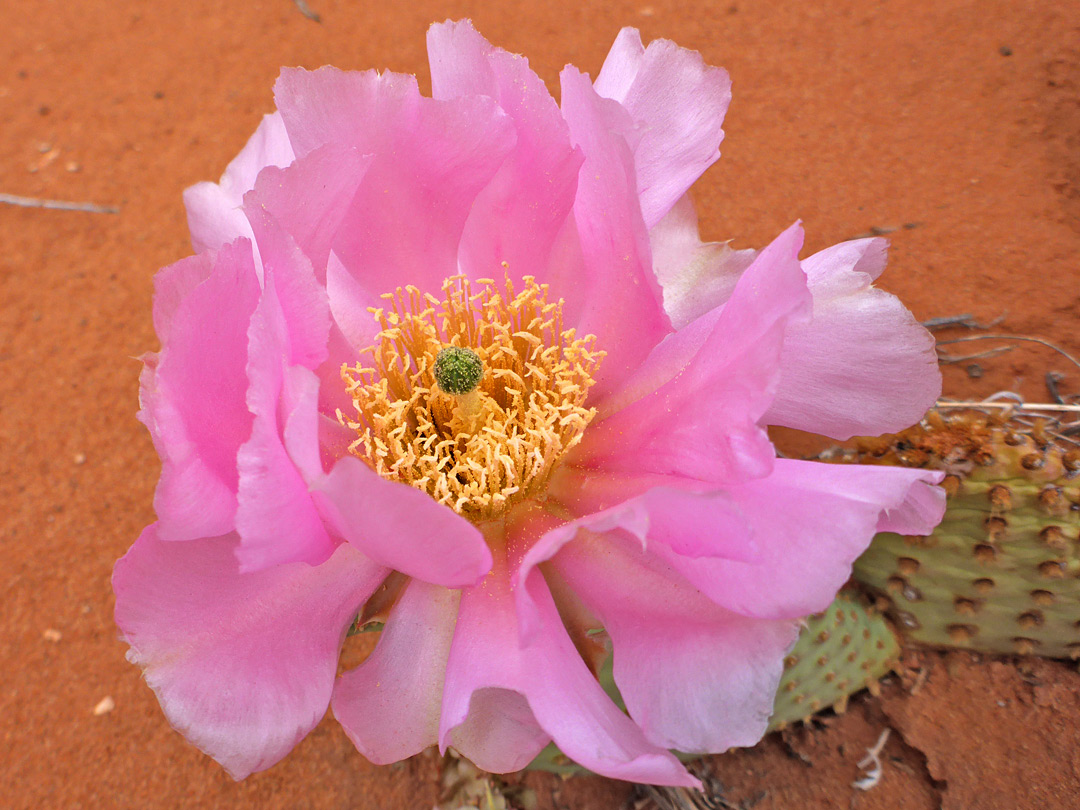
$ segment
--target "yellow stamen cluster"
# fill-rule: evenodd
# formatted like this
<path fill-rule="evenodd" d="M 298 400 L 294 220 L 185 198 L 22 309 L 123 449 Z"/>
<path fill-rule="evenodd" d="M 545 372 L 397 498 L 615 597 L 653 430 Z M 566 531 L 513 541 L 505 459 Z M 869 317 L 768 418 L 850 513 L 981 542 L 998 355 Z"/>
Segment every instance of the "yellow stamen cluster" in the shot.
<path fill-rule="evenodd" d="M 443 283 L 441 299 L 410 286 L 382 296 L 388 306 L 370 310 L 381 328 L 375 345 L 363 350 L 359 364 L 342 367 L 342 376 L 355 408 L 355 415 L 337 414 L 340 422 L 358 433 L 349 450 L 386 478 L 414 486 L 476 522 L 499 517 L 512 503 L 538 496 L 558 460 L 577 443 L 596 411 L 583 405 L 604 352 L 595 349 L 595 336 L 576 337 L 574 329 L 563 330 L 561 301 L 547 302 L 548 288 L 525 276 L 523 290 L 516 293 L 510 281 L 477 280 L 477 292 L 464 276 L 452 276 Z M 440 390 L 435 375 L 435 358 L 447 345 L 472 349 L 484 364 L 478 389 L 456 396 Z"/>

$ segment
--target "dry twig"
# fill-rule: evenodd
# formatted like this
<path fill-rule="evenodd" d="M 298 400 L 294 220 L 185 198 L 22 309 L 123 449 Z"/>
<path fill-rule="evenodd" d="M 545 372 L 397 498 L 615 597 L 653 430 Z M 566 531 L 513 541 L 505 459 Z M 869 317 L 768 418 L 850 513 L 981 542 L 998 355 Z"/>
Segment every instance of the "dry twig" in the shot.
<path fill-rule="evenodd" d="M 866 791 L 870 790 L 880 782 L 882 775 L 882 766 L 880 755 L 891 733 L 891 728 L 885 728 L 874 745 L 867 750 L 867 755 L 857 763 L 859 768 L 867 770 L 866 774 L 855 781 L 852 786 L 859 790 Z"/>
<path fill-rule="evenodd" d="M 105 206 L 87 202 L 75 202 L 19 196 L 10 194 L 0 193 L 0 203 L 23 207 L 111 214 L 119 213 L 120 209 L 114 206 Z"/>
<path fill-rule="evenodd" d="M 320 15 L 311 9 L 305 0 L 293 0 L 298 10 L 307 18 L 317 23 L 321 23 L 321 19 Z"/>
<path fill-rule="evenodd" d="M 980 335 L 960 337 L 938 342 L 937 346 L 947 345 L 956 343 L 990 339 L 1024 341 L 1037 343 L 1052 349 L 1063 356 L 1080 369 L 1080 360 L 1074 357 L 1063 349 L 1052 343 L 1044 339 L 1027 336 L 1000 334 L 989 334 L 987 335 Z"/>

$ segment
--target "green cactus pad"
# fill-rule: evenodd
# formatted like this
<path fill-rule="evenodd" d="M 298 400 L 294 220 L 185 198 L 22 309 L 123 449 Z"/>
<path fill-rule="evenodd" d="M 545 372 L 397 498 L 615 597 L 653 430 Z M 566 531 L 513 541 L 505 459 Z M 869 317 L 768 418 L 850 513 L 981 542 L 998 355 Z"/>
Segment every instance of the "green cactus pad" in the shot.
<path fill-rule="evenodd" d="M 779 730 L 796 721 L 807 720 L 816 712 L 830 708 L 842 713 L 851 694 L 867 688 L 877 695 L 879 681 L 899 660 L 900 647 L 895 635 L 882 615 L 850 593 L 841 593 L 825 611 L 807 618 L 798 640 L 785 660 L 785 670 L 780 682 L 768 731 Z M 556 773 L 566 776 L 589 772 L 568 758 L 552 743 L 547 746 L 527 768 Z M 608 655 L 598 676 L 602 686 L 621 708 L 626 709 L 612 676 L 612 659 Z M 698 755 L 677 754 L 682 760 L 696 759 Z"/>
<path fill-rule="evenodd" d="M 932 414 L 924 423 L 897 436 L 872 440 L 860 447 L 857 460 L 863 463 L 890 463 L 945 470 L 948 505 L 943 523 L 928 537 L 905 537 L 888 533 L 879 534 L 855 566 L 855 578 L 889 597 L 890 613 L 907 639 L 928 645 L 957 647 L 994 653 L 1080 658 L 1080 455 L 1056 442 L 1045 424 L 1024 425 L 974 411 L 951 415 Z"/>
<path fill-rule="evenodd" d="M 854 595 L 842 592 L 826 611 L 808 618 L 796 644 L 785 660 L 785 670 L 780 682 L 769 730 L 778 730 L 795 721 L 807 720 L 816 712 L 831 707 L 842 713 L 851 695 L 867 687 L 874 695 L 879 692 L 878 682 L 898 661 L 901 647 L 887 622 L 875 609 L 866 606 Z"/>

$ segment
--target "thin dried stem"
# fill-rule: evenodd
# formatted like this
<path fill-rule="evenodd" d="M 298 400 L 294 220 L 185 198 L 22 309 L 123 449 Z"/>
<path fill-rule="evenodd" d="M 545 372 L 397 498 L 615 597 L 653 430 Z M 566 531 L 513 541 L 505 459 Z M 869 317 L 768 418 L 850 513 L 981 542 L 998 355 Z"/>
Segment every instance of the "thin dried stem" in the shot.
<path fill-rule="evenodd" d="M 1060 347 L 1044 339 L 1026 336 L 1002 334 L 989 334 L 985 335 L 968 336 L 936 342 L 938 346 L 956 343 L 990 339 L 1034 342 L 1052 349 L 1063 356 L 1080 369 L 1080 361 Z"/>
<path fill-rule="evenodd" d="M 119 214 L 120 208 L 113 206 L 105 206 L 87 202 L 76 202 L 37 198 L 0 193 L 0 203 L 23 207 L 110 214 Z"/>
<path fill-rule="evenodd" d="M 1005 410 L 1014 409 L 1020 411 L 1074 412 L 1080 412 L 1080 405 L 1069 405 L 1050 403 L 996 402 L 982 401 L 950 401 L 940 400 L 935 403 L 935 408 L 988 408 Z"/>

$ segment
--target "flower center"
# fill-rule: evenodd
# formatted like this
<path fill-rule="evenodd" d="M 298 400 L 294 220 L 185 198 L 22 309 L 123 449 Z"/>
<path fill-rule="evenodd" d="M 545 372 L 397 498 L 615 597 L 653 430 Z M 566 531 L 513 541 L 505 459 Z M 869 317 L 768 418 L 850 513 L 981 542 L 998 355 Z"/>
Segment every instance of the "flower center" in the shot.
<path fill-rule="evenodd" d="M 452 276 L 443 283 L 441 299 L 410 286 L 382 296 L 388 307 L 369 310 L 381 327 L 375 344 L 362 351 L 360 363 L 343 366 L 341 374 L 353 402 L 356 415 L 337 414 L 340 423 L 358 433 L 349 449 L 383 477 L 417 487 L 472 521 L 497 519 L 513 504 L 539 495 L 560 458 L 577 443 L 596 411 L 583 405 L 605 352 L 596 349 L 594 335 L 577 338 L 574 329 L 562 329 L 562 301 L 547 302 L 548 287 L 525 276 L 524 289 L 516 293 L 509 279 L 501 287 L 489 279 L 476 280 L 477 292 L 465 276 Z"/>

